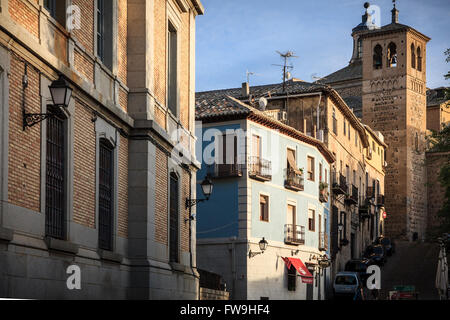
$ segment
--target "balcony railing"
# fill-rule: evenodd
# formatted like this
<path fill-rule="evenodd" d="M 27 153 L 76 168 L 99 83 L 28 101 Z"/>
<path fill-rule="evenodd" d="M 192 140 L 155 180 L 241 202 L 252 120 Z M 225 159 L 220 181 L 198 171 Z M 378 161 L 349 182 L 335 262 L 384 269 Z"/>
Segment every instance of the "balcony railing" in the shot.
<path fill-rule="evenodd" d="M 263 181 L 270 181 L 272 178 L 272 171 L 271 162 L 262 158 L 253 156 L 254 157 L 249 157 L 249 175 L 251 178 Z"/>
<path fill-rule="evenodd" d="M 214 164 L 216 165 L 211 165 L 208 170 L 208 174 L 212 177 L 217 178 L 241 177 L 243 174 L 243 165 L 241 164 Z"/>
<path fill-rule="evenodd" d="M 360 219 L 364 219 L 370 217 L 371 211 L 371 205 L 372 207 L 371 199 L 366 196 L 360 196 L 360 200 L 359 211 Z"/>
<path fill-rule="evenodd" d="M 351 193 L 346 197 L 345 202 L 346 203 L 350 205 L 357 205 L 358 203 L 358 199 L 359 195 L 358 192 L 358 188 L 356 187 L 352 184 L 350 189 L 351 191 Z"/>
<path fill-rule="evenodd" d="M 347 194 L 348 187 L 346 182 L 346 178 L 342 174 L 335 171 L 332 174 L 332 189 L 335 194 Z"/>
<path fill-rule="evenodd" d="M 287 175 L 285 183 L 285 187 L 292 190 L 297 191 L 303 191 L 304 189 L 304 179 L 303 175 L 299 174 L 292 170 L 288 168 L 287 173 Z"/>
<path fill-rule="evenodd" d="M 320 232 L 319 235 L 319 249 L 320 251 L 324 251 L 328 250 L 328 234 L 324 232 Z"/>
<path fill-rule="evenodd" d="M 305 242 L 305 227 L 303 226 L 290 224 L 286 224 L 285 227 L 285 243 L 288 244 L 297 245 L 304 244 Z"/>

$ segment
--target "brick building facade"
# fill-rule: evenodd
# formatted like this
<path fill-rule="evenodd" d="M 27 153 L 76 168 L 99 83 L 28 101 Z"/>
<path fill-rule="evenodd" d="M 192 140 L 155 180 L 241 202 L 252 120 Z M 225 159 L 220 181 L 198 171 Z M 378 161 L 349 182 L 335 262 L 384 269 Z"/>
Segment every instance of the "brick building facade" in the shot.
<path fill-rule="evenodd" d="M 185 207 L 185 198 L 195 198 L 196 172 L 199 166 L 193 155 L 184 165 L 174 159 L 180 144 L 186 156 L 194 153 L 195 51 L 195 17 L 204 11 L 198 0 L 161 0 L 155 1 L 135 0 L 93 1 L 1 0 L 0 7 L 0 297 L 33 298 L 159 299 L 183 298 L 194 299 L 198 298 L 198 275 L 195 264 L 195 224 L 188 218 L 192 212 Z M 23 113 L 51 113 L 52 103 L 49 86 L 60 75 L 67 80 L 73 92 L 69 105 L 60 115 L 49 118 L 30 127 L 23 127 Z M 69 290 L 66 285 L 66 271 L 69 265 L 79 265 L 81 273 L 81 290 Z"/>

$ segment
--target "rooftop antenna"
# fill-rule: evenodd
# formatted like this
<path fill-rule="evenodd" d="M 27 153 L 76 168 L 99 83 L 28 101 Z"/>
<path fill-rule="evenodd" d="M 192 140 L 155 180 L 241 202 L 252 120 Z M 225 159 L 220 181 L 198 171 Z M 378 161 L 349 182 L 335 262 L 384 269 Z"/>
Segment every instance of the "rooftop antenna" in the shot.
<path fill-rule="evenodd" d="M 320 83 L 320 81 L 325 79 L 326 78 L 317 76 L 317 73 L 315 73 L 311 75 L 311 79 L 314 80 L 315 83 Z"/>
<path fill-rule="evenodd" d="M 288 60 L 291 58 L 297 58 L 299 57 L 294 55 L 295 53 L 291 51 L 287 51 L 286 53 L 283 53 L 279 51 L 275 51 L 284 59 L 284 64 L 282 65 L 276 65 L 275 63 L 275 66 L 278 66 L 283 67 L 283 92 L 287 91 L 286 90 L 286 81 L 289 77 L 290 79 L 290 74 L 289 70 L 293 70 L 293 66 L 292 65 L 288 65 Z"/>

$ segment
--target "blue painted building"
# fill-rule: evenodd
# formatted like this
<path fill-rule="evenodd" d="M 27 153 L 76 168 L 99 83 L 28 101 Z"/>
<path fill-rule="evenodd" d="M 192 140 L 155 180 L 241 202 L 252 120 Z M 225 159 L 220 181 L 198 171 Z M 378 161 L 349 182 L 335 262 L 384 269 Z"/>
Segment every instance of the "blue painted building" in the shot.
<path fill-rule="evenodd" d="M 328 258 L 328 240 L 330 236 L 329 201 L 330 165 L 335 159 L 322 142 L 306 135 L 274 119 L 267 114 L 231 97 L 197 100 L 196 119 L 202 123 L 197 126 L 198 159 L 202 159 L 202 169 L 198 172 L 197 181 L 202 181 L 207 175 L 212 178 L 214 185 L 213 194 L 208 201 L 198 204 L 196 224 L 197 246 L 197 265 L 199 269 L 222 275 L 233 299 L 323 299 L 330 276 L 320 263 Z M 202 194 L 199 186 L 196 194 Z"/>

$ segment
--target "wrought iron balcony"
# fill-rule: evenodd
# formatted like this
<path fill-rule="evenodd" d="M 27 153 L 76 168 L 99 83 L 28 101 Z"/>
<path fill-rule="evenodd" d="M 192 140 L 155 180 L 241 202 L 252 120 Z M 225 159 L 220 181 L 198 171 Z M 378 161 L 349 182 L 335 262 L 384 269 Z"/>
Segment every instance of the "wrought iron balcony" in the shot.
<path fill-rule="evenodd" d="M 320 232 L 319 235 L 319 249 L 320 251 L 324 251 L 328 250 L 328 234 L 324 232 Z"/>
<path fill-rule="evenodd" d="M 345 199 L 345 203 L 351 205 L 357 205 L 358 203 L 358 196 L 359 196 L 358 192 L 358 188 L 356 187 L 352 184 L 351 187 L 351 192 Z"/>
<path fill-rule="evenodd" d="M 290 224 L 286 224 L 285 227 L 285 243 L 288 244 L 296 245 L 300 245 L 305 243 L 305 227 L 303 226 Z"/>
<path fill-rule="evenodd" d="M 303 191 L 304 189 L 304 179 L 303 175 L 299 174 L 294 171 L 288 168 L 287 172 L 287 176 L 285 182 L 285 187 L 292 190 L 297 191 Z"/>
<path fill-rule="evenodd" d="M 346 182 L 346 178 L 342 174 L 335 171 L 332 174 L 332 187 L 333 193 L 337 194 L 335 195 L 343 194 L 347 194 L 348 192 L 348 187 Z"/>
<path fill-rule="evenodd" d="M 264 181 L 270 181 L 272 178 L 272 171 L 271 162 L 267 160 L 265 160 L 259 157 L 251 156 L 253 157 L 249 157 L 249 177 L 250 177 L 257 180 Z"/>
<path fill-rule="evenodd" d="M 243 165 L 241 164 L 214 164 L 216 165 L 211 165 L 208 170 L 208 174 L 213 178 L 223 178 L 238 177 L 242 177 L 243 173 Z"/>
<path fill-rule="evenodd" d="M 360 219 L 364 219 L 370 217 L 371 213 L 371 208 L 372 204 L 370 198 L 369 198 L 362 196 L 361 195 L 360 200 L 359 211 Z"/>

